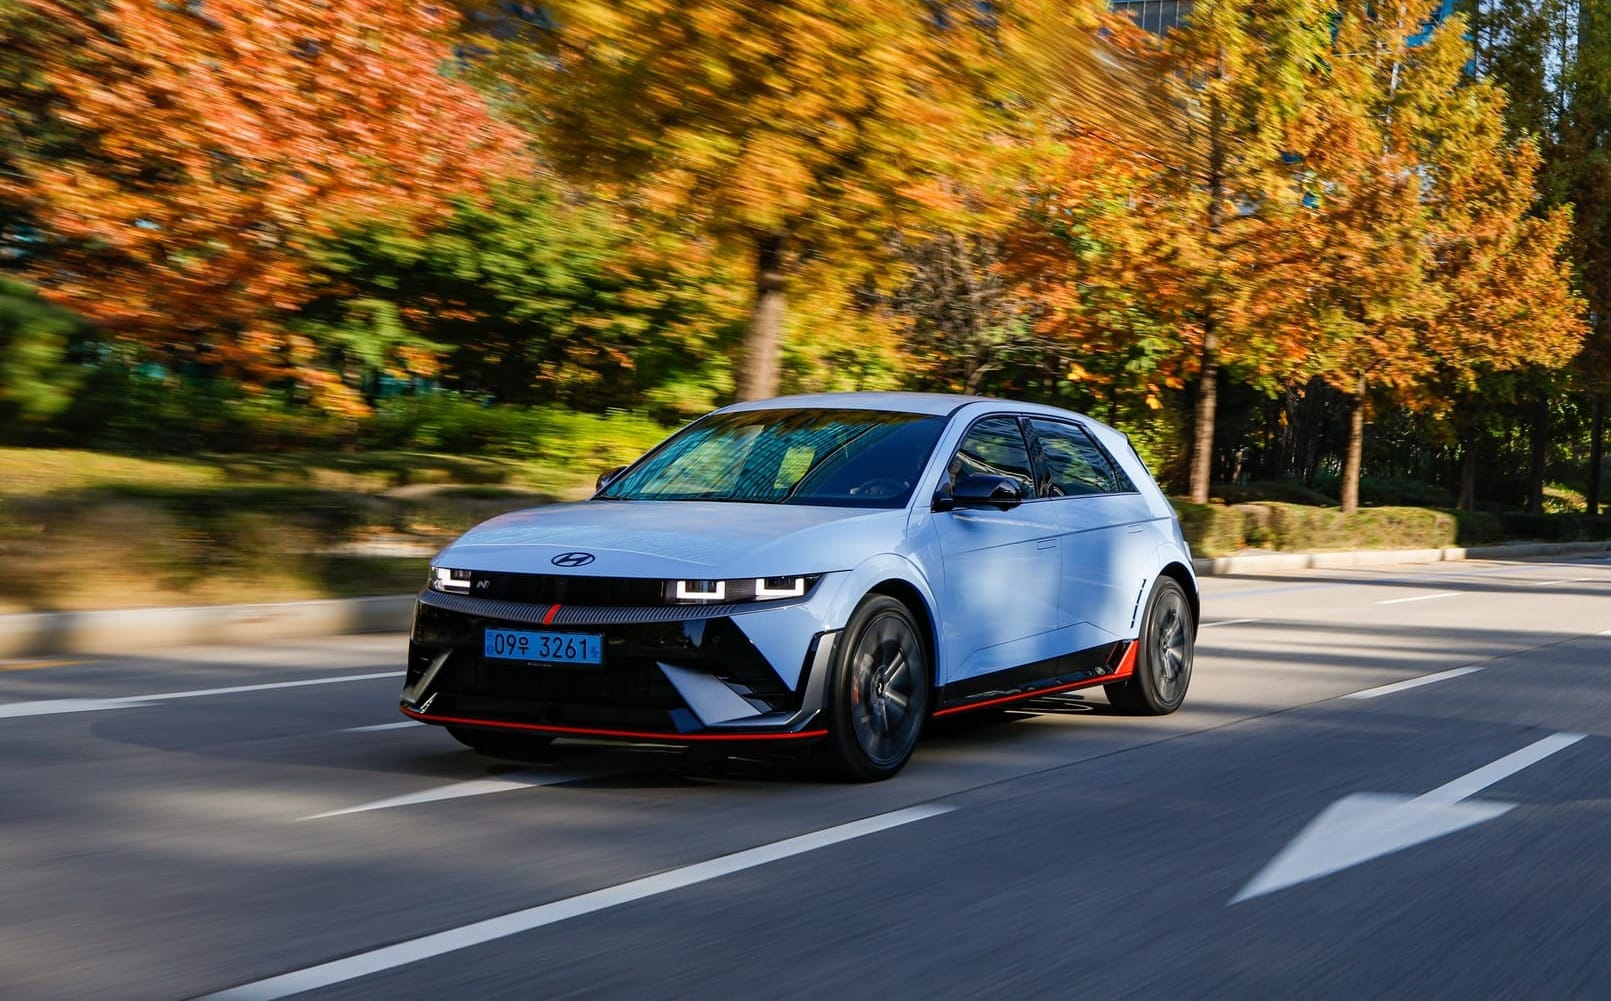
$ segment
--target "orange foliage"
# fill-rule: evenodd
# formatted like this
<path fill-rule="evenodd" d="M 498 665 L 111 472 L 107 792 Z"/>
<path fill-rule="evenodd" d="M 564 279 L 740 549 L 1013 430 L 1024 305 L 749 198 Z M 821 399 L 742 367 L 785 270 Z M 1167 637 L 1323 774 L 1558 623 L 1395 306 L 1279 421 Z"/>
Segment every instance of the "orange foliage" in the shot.
<path fill-rule="evenodd" d="M 452 52 L 439 33 L 448 26 L 443 9 L 419 3 L 215 0 L 193 5 L 114 0 L 99 3 L 22 0 L 49 27 L 42 37 L 6 39 L 15 56 L 26 45 L 53 97 L 54 118 L 75 140 L 68 157 L 21 156 L 24 176 L 3 193 L 21 203 L 48 230 L 50 249 L 35 261 L 31 276 L 48 294 L 162 357 L 190 357 L 253 383 L 294 375 L 328 407 L 355 409 L 362 406 L 321 364 L 319 346 L 286 334 L 286 319 L 314 292 L 302 250 L 345 220 L 430 216 L 452 197 L 522 164 L 520 136 L 493 120 L 477 92 L 441 74 Z"/>

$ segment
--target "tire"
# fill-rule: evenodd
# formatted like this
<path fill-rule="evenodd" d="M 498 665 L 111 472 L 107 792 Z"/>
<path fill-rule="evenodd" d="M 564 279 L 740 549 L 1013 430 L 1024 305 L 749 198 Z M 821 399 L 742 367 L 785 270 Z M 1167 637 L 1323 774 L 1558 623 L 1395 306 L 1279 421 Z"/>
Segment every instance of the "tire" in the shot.
<path fill-rule="evenodd" d="M 1103 686 L 1110 704 L 1120 712 L 1133 715 L 1166 715 L 1178 709 L 1184 701 L 1191 675 L 1196 627 L 1189 600 L 1180 584 L 1170 577 L 1161 577 L 1154 586 L 1143 618 L 1134 673 L 1128 681 Z"/>
<path fill-rule="evenodd" d="M 445 727 L 449 734 L 462 744 L 483 755 L 517 761 L 543 760 L 545 750 L 554 738 L 543 734 L 483 729 L 450 725 Z"/>
<path fill-rule="evenodd" d="M 895 775 L 908 762 L 927 716 L 931 689 L 928 656 L 920 627 L 905 604 L 888 596 L 875 594 L 863 599 L 845 628 L 827 680 L 825 700 L 829 734 L 818 748 L 821 762 L 833 776 L 853 781 L 878 781 Z"/>

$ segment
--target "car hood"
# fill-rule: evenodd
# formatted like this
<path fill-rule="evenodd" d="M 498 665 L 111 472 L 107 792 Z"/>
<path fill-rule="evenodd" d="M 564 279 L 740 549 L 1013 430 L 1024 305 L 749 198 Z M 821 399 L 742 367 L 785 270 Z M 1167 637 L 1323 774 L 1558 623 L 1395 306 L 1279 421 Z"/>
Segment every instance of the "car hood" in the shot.
<path fill-rule="evenodd" d="M 803 574 L 852 569 L 870 556 L 896 549 L 905 533 L 906 510 L 684 501 L 589 501 L 517 511 L 494 518 L 468 532 L 439 554 L 434 563 L 456 569 L 589 576 L 712 579 Z M 564 568 L 550 561 L 565 553 L 589 553 L 595 559 L 584 567 Z"/>

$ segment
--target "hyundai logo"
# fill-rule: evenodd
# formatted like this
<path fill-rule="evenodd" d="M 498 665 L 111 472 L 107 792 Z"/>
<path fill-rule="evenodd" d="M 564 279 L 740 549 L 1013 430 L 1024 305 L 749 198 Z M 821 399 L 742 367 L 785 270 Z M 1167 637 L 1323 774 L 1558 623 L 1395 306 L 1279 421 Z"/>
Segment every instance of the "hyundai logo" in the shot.
<path fill-rule="evenodd" d="M 570 568 L 576 568 L 591 564 L 595 559 L 593 554 L 578 551 L 562 553 L 551 558 L 551 563 L 556 566 Z"/>

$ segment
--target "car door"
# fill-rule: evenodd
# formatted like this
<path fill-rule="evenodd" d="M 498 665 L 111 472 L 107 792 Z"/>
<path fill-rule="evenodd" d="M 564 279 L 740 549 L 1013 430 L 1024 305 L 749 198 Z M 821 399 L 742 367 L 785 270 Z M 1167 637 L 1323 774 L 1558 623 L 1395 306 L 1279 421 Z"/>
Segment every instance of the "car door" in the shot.
<path fill-rule="evenodd" d="M 1144 526 L 1151 517 L 1146 501 L 1116 462 L 1111 459 L 1089 433 L 1072 421 L 1035 417 L 1028 421 L 1037 451 L 1049 475 L 1042 488 L 1052 499 L 1049 504 L 1060 526 L 1061 591 L 1059 613 L 1061 625 L 1072 630 L 1073 650 L 1084 650 L 1135 636 L 1134 615 L 1152 569 L 1148 562 L 1157 545 Z"/>
<path fill-rule="evenodd" d="M 1007 475 L 1020 483 L 1027 501 L 1011 508 L 975 507 L 936 511 L 932 516 L 944 564 L 940 624 L 951 667 L 946 684 L 1046 659 L 1060 653 L 1056 641 L 1060 595 L 1059 522 L 1048 504 L 1036 500 L 1036 485 L 1027 440 L 1018 418 L 1009 414 L 981 417 L 970 426 L 949 461 L 942 494 L 963 474 Z"/>

